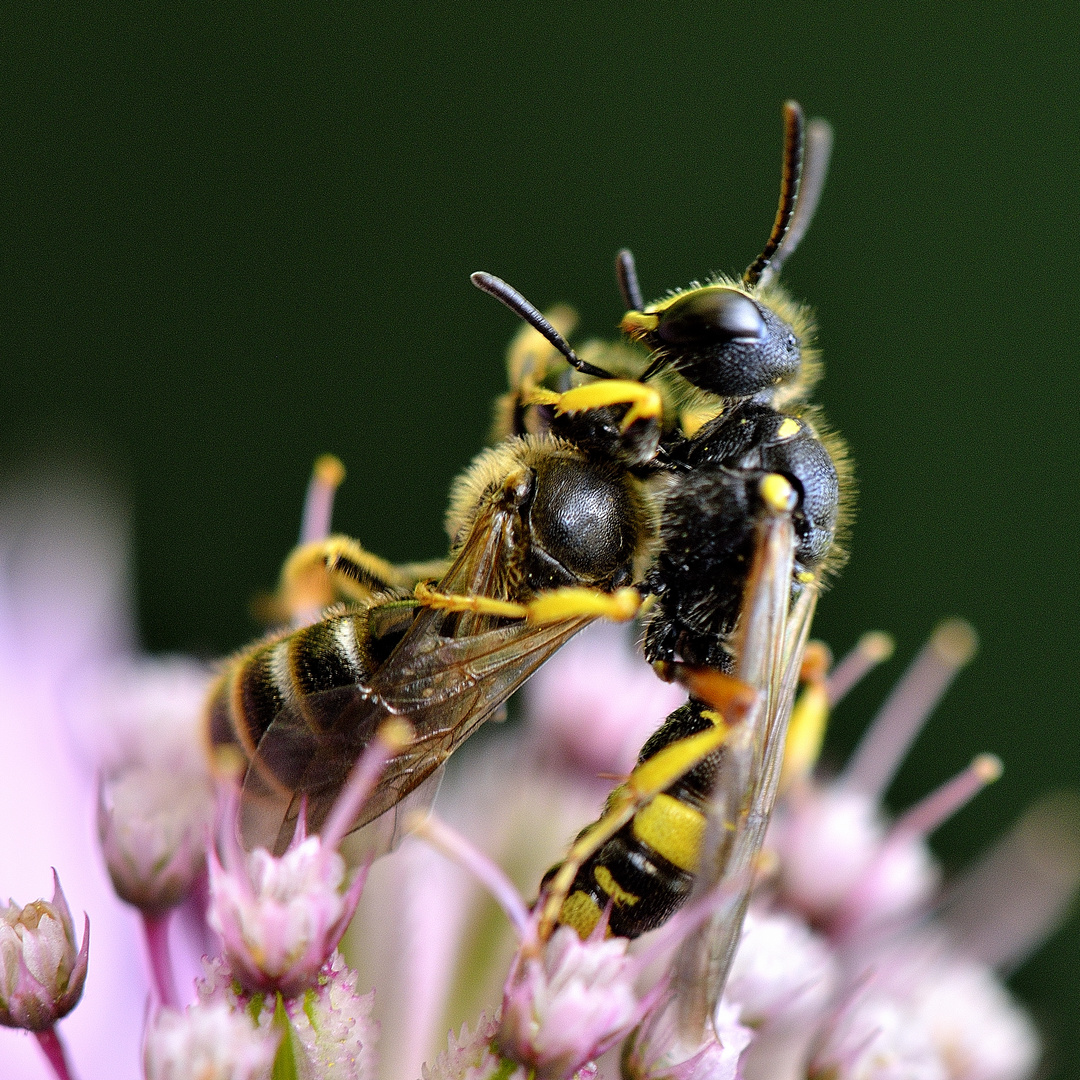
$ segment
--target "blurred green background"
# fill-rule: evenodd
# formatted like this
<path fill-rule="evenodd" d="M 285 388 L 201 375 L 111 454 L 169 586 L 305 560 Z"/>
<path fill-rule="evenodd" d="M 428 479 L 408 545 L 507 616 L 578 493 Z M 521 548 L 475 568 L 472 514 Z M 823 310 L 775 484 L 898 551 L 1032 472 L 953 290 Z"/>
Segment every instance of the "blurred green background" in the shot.
<path fill-rule="evenodd" d="M 759 250 L 775 212 L 783 98 L 793 96 L 836 126 L 835 161 L 817 221 L 784 278 L 818 309 L 828 374 L 818 396 L 851 445 L 861 488 L 851 564 L 821 606 L 817 632 L 842 650 L 868 627 L 894 631 L 901 654 L 840 710 L 831 753 L 842 756 L 901 666 L 941 615 L 964 614 L 981 630 L 983 651 L 941 708 L 892 790 L 899 808 L 988 748 L 1005 758 L 1006 777 L 938 835 L 937 848 L 954 867 L 999 833 L 1038 792 L 1080 779 L 1076 717 L 1077 353 L 1080 10 L 1074 3 L 953 5 L 781 4 L 526 4 L 27 4 L 0 17 L 0 354 L 3 358 L 0 439 L 9 462 L 58 450 L 102 463 L 132 499 L 143 637 L 148 648 L 220 655 L 253 636 L 248 599 L 271 582 L 296 533 L 302 494 L 313 456 L 333 450 L 350 468 L 335 522 L 391 559 L 430 557 L 442 551 L 441 517 L 449 481 L 483 442 L 514 318 L 468 285 L 467 273 L 484 268 L 510 279 L 538 304 L 573 301 L 586 334 L 610 334 L 621 312 L 611 262 L 618 246 L 633 247 L 647 295 L 717 270 L 739 271 Z M 1054 1041 L 1053 1075 L 1077 1075 L 1080 936 L 1075 919 L 1014 981 Z"/>

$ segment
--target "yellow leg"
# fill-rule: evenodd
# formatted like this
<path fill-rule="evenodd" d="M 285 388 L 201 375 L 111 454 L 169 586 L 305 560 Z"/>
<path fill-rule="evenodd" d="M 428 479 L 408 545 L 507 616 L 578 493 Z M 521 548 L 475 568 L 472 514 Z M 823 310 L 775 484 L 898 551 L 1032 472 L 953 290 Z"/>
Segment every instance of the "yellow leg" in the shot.
<path fill-rule="evenodd" d="M 612 379 L 592 382 L 560 394 L 540 388 L 532 392 L 527 399 L 528 404 L 554 404 L 558 414 L 572 413 L 621 404 L 631 405 L 620 424 L 623 432 L 638 420 L 660 418 L 662 414 L 662 401 L 658 392 L 650 386 L 633 380 Z"/>
<path fill-rule="evenodd" d="M 829 715 L 829 703 L 826 680 L 831 659 L 827 649 L 821 642 L 808 642 L 800 673 L 803 689 L 792 710 L 787 733 L 779 789 L 784 792 L 796 781 L 808 777 L 815 766 L 822 746 Z"/>
<path fill-rule="evenodd" d="M 409 591 L 420 578 L 441 576 L 445 569 L 445 562 L 395 565 L 371 553 L 347 536 L 336 535 L 297 546 L 288 557 L 281 572 L 277 591 L 264 606 L 269 621 L 287 622 L 297 616 L 320 610 L 342 599 L 366 603 L 378 593 L 395 590 Z"/>
<path fill-rule="evenodd" d="M 581 587 L 565 587 L 538 594 L 532 601 L 520 603 L 482 596 L 438 593 L 426 583 L 422 582 L 415 587 L 414 596 L 424 606 L 454 612 L 471 612 L 476 614 L 510 618 L 523 618 L 536 623 L 548 623 L 583 617 L 603 617 L 615 621 L 626 621 L 634 617 L 641 605 L 641 596 L 634 588 L 621 588 L 612 593 Z"/>
<path fill-rule="evenodd" d="M 725 743 L 736 725 L 743 720 L 757 701 L 758 693 L 739 680 L 719 672 L 705 669 L 689 669 L 702 676 L 695 681 L 694 689 L 711 708 L 703 714 L 714 723 L 712 727 L 671 743 L 637 766 L 624 783 L 614 790 L 608 800 L 604 815 L 575 842 L 541 898 L 543 906 L 539 927 L 540 940 L 546 940 L 554 928 L 573 882 L 582 865 L 614 835 L 663 792 Z"/>

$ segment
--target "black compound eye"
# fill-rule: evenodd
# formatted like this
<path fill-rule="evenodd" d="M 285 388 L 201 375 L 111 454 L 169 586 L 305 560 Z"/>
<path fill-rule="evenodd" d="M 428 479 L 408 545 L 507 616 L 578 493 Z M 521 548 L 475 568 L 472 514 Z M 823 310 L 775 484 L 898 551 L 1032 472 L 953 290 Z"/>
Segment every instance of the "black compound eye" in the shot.
<path fill-rule="evenodd" d="M 756 304 L 744 295 L 732 289 L 721 287 L 709 287 L 692 291 L 674 302 L 660 314 L 656 332 L 664 342 L 671 345 L 698 346 L 729 343 L 754 344 L 765 340 L 768 336 L 768 330 L 764 319 Z"/>

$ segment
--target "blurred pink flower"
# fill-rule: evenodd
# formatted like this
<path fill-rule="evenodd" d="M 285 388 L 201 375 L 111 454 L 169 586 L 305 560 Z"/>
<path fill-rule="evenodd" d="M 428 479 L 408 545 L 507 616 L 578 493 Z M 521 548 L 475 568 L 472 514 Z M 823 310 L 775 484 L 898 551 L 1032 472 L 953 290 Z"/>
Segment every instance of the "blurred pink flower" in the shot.
<path fill-rule="evenodd" d="M 130 686 L 129 672 L 146 673 L 144 682 L 157 679 L 158 664 L 138 660 L 134 654 L 124 515 L 117 501 L 84 481 L 60 478 L 28 488 L 11 487 L 0 493 L 0 723 L 6 752 L 0 757 L 0 807 L 8 819 L 25 820 L 26 807 L 33 807 L 33 827 L 0 829 L 0 888 L 13 895 L 41 895 L 53 863 L 73 903 L 87 911 L 94 926 L 94 957 L 81 1002 L 61 1026 L 76 1069 L 91 1077 L 101 1069 L 116 1080 L 133 1080 L 141 1074 L 140 1055 L 148 979 L 137 942 L 141 936 L 138 915 L 116 897 L 98 851 L 94 825 L 98 768 L 120 753 L 118 734 L 102 718 Z M 0 1054 L 6 1080 L 43 1080 L 51 1074 L 38 1048 L 21 1032 L 0 1030 Z M 192 731 L 199 716 L 188 717 Z"/>
<path fill-rule="evenodd" d="M 146 1080 L 268 1080 L 281 1034 L 277 1031 L 259 1030 L 245 1012 L 220 1002 L 193 1005 L 182 1011 L 166 1008 L 158 1011 L 147 1029 L 144 1060 Z"/>

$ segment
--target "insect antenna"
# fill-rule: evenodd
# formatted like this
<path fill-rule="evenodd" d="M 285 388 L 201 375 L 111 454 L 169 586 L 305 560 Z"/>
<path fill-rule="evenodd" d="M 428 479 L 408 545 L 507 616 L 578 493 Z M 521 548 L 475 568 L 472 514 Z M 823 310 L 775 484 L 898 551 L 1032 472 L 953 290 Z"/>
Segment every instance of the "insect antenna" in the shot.
<path fill-rule="evenodd" d="M 761 253 L 743 274 L 743 283 L 748 287 L 755 287 L 771 264 L 787 233 L 792 221 L 798 196 L 803 160 L 804 136 L 804 124 L 801 106 L 797 102 L 788 100 L 784 105 L 785 140 L 780 198 L 777 213 L 769 239 Z"/>
<path fill-rule="evenodd" d="M 500 301 L 543 336 L 559 351 L 574 368 L 583 374 L 598 378 L 613 378 L 611 374 L 580 359 L 566 340 L 532 303 L 514 288 L 500 278 L 485 272 L 474 272 L 469 278 L 477 288 Z"/>
<path fill-rule="evenodd" d="M 616 274 L 621 294 L 628 310 L 633 311 L 643 311 L 644 303 L 638 280 L 634 257 L 629 249 L 621 249 L 616 256 Z"/>
<path fill-rule="evenodd" d="M 761 276 L 759 284 L 764 285 L 772 281 L 779 273 L 782 266 L 796 249 L 807 230 L 815 214 L 824 186 L 833 144 L 833 133 L 831 125 L 821 118 L 814 118 L 807 123 L 801 177 L 794 211 L 787 232 L 768 266 Z"/>

